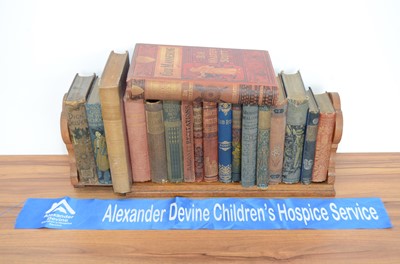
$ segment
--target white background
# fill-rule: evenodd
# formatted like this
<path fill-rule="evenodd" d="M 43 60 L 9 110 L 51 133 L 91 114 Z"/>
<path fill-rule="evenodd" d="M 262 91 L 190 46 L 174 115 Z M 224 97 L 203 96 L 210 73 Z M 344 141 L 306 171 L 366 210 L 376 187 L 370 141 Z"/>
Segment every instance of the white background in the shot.
<path fill-rule="evenodd" d="M 60 135 L 59 122 L 63 94 L 67 91 L 76 73 L 84 74 L 101 73 L 110 51 L 122 52 L 127 50 L 131 56 L 135 43 L 169 44 L 269 50 L 276 73 L 283 71 L 290 73 L 300 70 L 306 86 L 311 86 L 316 93 L 327 91 L 340 92 L 344 117 L 344 133 L 338 152 L 400 152 L 399 110 L 400 36 L 400 1 L 377 0 L 373 1 L 250 1 L 219 0 L 185 1 L 170 0 L 164 1 L 124 1 L 120 0 L 106 1 L 32 1 L 0 0 L 0 154 L 65 154 L 66 150 Z"/>

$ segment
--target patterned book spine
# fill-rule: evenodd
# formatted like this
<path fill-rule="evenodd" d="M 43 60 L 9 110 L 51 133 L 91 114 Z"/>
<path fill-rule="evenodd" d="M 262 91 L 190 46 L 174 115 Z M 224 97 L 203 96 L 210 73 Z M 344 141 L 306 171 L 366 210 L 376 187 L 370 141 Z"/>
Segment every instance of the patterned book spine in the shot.
<path fill-rule="evenodd" d="M 268 178 L 269 168 L 268 164 L 269 154 L 270 149 L 269 149 L 271 121 L 271 108 L 267 106 L 260 106 L 258 114 L 258 127 L 257 150 L 257 186 L 261 188 L 266 188 L 268 185 Z"/>
<path fill-rule="evenodd" d="M 316 140 L 318 128 L 319 118 L 319 113 L 318 106 L 314 102 L 312 91 L 310 88 L 307 92 L 309 99 L 309 110 L 307 116 L 305 138 L 303 149 L 303 158 L 301 170 L 301 182 L 304 184 L 311 184 L 312 173 L 314 165 L 315 154 L 316 146 Z"/>
<path fill-rule="evenodd" d="M 285 136 L 285 149 L 283 171 L 283 183 L 298 183 L 300 179 L 303 147 L 304 143 L 307 113 L 308 109 L 308 102 L 306 101 L 300 103 L 300 104 L 291 100 L 288 100 L 287 122 Z"/>
<path fill-rule="evenodd" d="M 94 152 L 94 156 L 97 170 L 98 179 L 99 183 L 104 184 L 112 184 L 110 168 L 108 156 L 107 147 L 104 129 L 104 125 L 101 110 L 101 106 L 99 102 L 93 103 L 86 103 L 86 110 L 90 134 L 93 148 Z M 92 93 L 98 93 L 98 89 L 93 89 Z"/>
<path fill-rule="evenodd" d="M 167 171 L 166 149 L 163 117 L 162 102 L 157 100 L 155 101 L 145 101 L 146 121 L 147 127 L 148 147 L 149 155 L 150 167 L 151 181 L 159 183 L 163 183 L 168 182 Z"/>
<path fill-rule="evenodd" d="M 284 154 L 285 131 L 286 123 L 286 117 L 287 105 L 285 104 L 275 107 L 273 107 L 271 111 L 271 125 L 270 144 L 269 167 L 269 184 L 279 184 L 282 180 L 282 174 Z"/>
<path fill-rule="evenodd" d="M 225 183 L 232 182 L 232 105 L 229 103 L 219 103 L 218 106 L 218 165 L 219 181 Z"/>
<path fill-rule="evenodd" d="M 151 180 L 150 169 L 150 165 L 148 147 L 148 143 L 146 123 L 145 110 L 145 104 L 143 99 L 132 99 L 131 90 L 127 88 L 124 98 L 124 103 L 128 138 L 129 142 L 130 159 L 133 181 L 136 182 L 145 182 Z"/>
<path fill-rule="evenodd" d="M 163 103 L 163 112 L 165 131 L 167 162 L 168 180 L 171 182 L 183 182 L 183 172 L 182 133 L 181 110 L 181 101 L 174 101 L 164 100 Z"/>
<path fill-rule="evenodd" d="M 183 155 L 183 166 L 184 182 L 195 182 L 195 176 L 194 153 L 194 149 L 193 126 L 193 103 L 186 101 L 182 101 L 181 105 L 182 127 L 182 133 Z"/>
<path fill-rule="evenodd" d="M 241 179 L 241 140 L 242 118 L 242 108 L 240 104 L 233 104 L 232 107 L 232 181 L 235 182 L 239 182 Z"/>
<path fill-rule="evenodd" d="M 204 180 L 207 182 L 211 182 L 218 181 L 218 122 L 217 103 L 213 102 L 203 102 L 203 139 L 204 161 Z"/>
<path fill-rule="evenodd" d="M 312 182 L 321 182 L 326 181 L 327 177 L 330 155 L 332 144 L 333 134 L 335 123 L 335 112 L 331 113 L 322 113 L 321 111 L 319 122 L 316 143 L 315 158 L 313 171 L 312 176 Z"/>
<path fill-rule="evenodd" d="M 200 182 L 204 180 L 204 168 L 203 145 L 203 118 L 202 103 L 194 100 L 193 105 L 193 128 L 194 146 L 194 150 L 195 172 L 195 180 L 196 182 Z"/>
<path fill-rule="evenodd" d="M 258 105 L 243 105 L 242 109 L 243 113 L 242 118 L 242 141 L 241 172 L 241 183 L 243 187 L 248 187 L 256 185 L 256 166 L 257 144 L 258 116 Z"/>

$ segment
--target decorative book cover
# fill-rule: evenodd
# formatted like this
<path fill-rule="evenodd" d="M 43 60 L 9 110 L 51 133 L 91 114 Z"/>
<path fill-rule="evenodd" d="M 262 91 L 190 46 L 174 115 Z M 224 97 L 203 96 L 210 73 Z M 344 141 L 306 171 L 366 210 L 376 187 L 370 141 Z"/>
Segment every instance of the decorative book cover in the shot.
<path fill-rule="evenodd" d="M 194 123 L 193 125 L 194 120 L 193 113 L 193 102 L 186 101 L 182 101 L 181 104 L 182 129 L 182 134 L 183 156 L 183 173 L 185 182 L 195 182 L 195 174 L 194 151 L 194 138 L 193 133 L 194 127 L 193 129 Z"/>
<path fill-rule="evenodd" d="M 88 76 L 83 76 L 76 74 L 67 95 L 65 102 L 66 110 L 68 114 L 68 125 L 72 143 L 76 157 L 76 163 L 80 182 L 84 184 L 98 184 L 98 179 L 96 171 L 96 167 L 93 150 L 89 131 L 89 127 L 86 114 L 86 101 L 93 83 L 96 78 L 95 74 Z"/>
<path fill-rule="evenodd" d="M 193 128 L 194 146 L 194 150 L 195 172 L 195 181 L 200 182 L 204 180 L 204 168 L 203 145 L 203 116 L 202 103 L 198 101 L 193 101 Z"/>
<path fill-rule="evenodd" d="M 99 78 L 96 78 L 88 98 L 86 105 L 86 111 L 89 129 L 92 145 L 94 152 L 94 156 L 97 172 L 98 180 L 100 184 L 106 184 L 110 185 L 112 182 L 109 162 L 105 135 L 104 128 L 104 124 L 101 110 L 99 88 Z"/>
<path fill-rule="evenodd" d="M 211 182 L 218 181 L 218 116 L 217 103 L 213 102 L 203 102 L 203 137 L 204 171 L 204 180 L 207 182 Z"/>
<path fill-rule="evenodd" d="M 241 168 L 241 183 L 243 187 L 248 187 L 256 185 L 256 167 L 257 145 L 258 117 L 258 105 L 242 105 L 242 145 Z"/>
<path fill-rule="evenodd" d="M 300 181 L 300 177 L 305 130 L 308 107 L 308 102 L 304 85 L 299 70 L 297 73 L 289 74 L 281 73 L 282 81 L 287 95 L 288 103 L 286 129 L 285 135 L 284 158 L 283 171 L 282 175 L 284 183 L 296 183 Z"/>
<path fill-rule="evenodd" d="M 312 176 L 312 182 L 322 182 L 326 180 L 327 176 L 332 144 L 333 137 L 333 133 L 335 128 L 335 111 L 328 93 L 321 94 L 316 94 L 315 97 L 320 110 L 320 116 L 316 141 L 315 158 L 313 171 Z"/>
<path fill-rule="evenodd" d="M 235 182 L 239 182 L 241 179 L 241 139 L 242 117 L 242 106 L 239 104 L 232 104 L 232 181 Z"/>
<path fill-rule="evenodd" d="M 273 66 L 268 52 L 261 50 L 232 49 L 222 48 L 180 46 L 147 44 L 136 44 L 133 56 L 131 74 L 133 81 L 132 94 L 149 99 L 172 100 L 185 101 L 205 101 L 235 103 L 243 104 L 276 105 L 277 87 Z"/>
<path fill-rule="evenodd" d="M 148 147 L 150 167 L 151 181 L 159 183 L 164 183 L 168 181 L 167 172 L 166 144 L 165 141 L 165 132 L 163 116 L 163 111 L 162 102 L 158 100 L 147 100 L 145 104 L 147 131 Z"/>
<path fill-rule="evenodd" d="M 150 165 L 147 134 L 145 110 L 145 104 L 143 99 L 133 97 L 130 89 L 126 89 L 123 100 L 124 104 L 125 115 L 130 156 L 130 162 L 133 180 L 135 182 L 145 182 L 151 180 L 150 169 Z"/>
<path fill-rule="evenodd" d="M 256 180 L 257 186 L 261 188 L 265 188 L 268 186 L 269 160 L 269 154 L 270 148 L 269 144 L 270 140 L 271 116 L 271 108 L 267 106 L 259 106 L 258 119 L 258 128 L 257 149 Z"/>
<path fill-rule="evenodd" d="M 129 66 L 129 55 L 127 52 L 123 53 L 116 53 L 112 51 L 109 56 L 104 68 L 100 82 L 100 100 L 102 112 L 109 159 L 114 192 L 119 193 L 127 193 L 131 191 L 132 178 L 129 149 L 123 104 L 123 98 L 126 87 L 126 79 Z"/>
<path fill-rule="evenodd" d="M 318 128 L 319 118 L 319 109 L 314 97 L 314 93 L 310 87 L 307 91 L 307 94 L 309 106 L 309 110 L 307 114 L 306 130 L 305 135 L 305 139 L 303 153 L 303 159 L 301 173 L 301 182 L 304 184 L 310 184 L 311 182 L 312 173 L 314 164 L 315 154 L 316 140 Z"/>
<path fill-rule="evenodd" d="M 168 180 L 171 182 L 183 182 L 184 178 L 183 173 L 183 158 L 182 135 L 181 108 L 181 102 L 177 101 L 163 100 L 163 114 L 165 130 L 166 152 L 167 160 L 167 164 Z"/>
<path fill-rule="evenodd" d="M 219 161 L 218 165 L 219 181 L 225 183 L 232 182 L 232 104 L 228 103 L 218 103 L 218 161 Z"/>
<path fill-rule="evenodd" d="M 277 79 L 278 87 L 278 98 L 276 106 L 271 107 L 271 120 L 270 143 L 269 166 L 269 184 L 279 184 L 282 180 L 282 174 L 284 154 L 285 131 L 286 125 L 287 101 L 286 93 L 284 90 L 281 78 L 278 75 Z"/>

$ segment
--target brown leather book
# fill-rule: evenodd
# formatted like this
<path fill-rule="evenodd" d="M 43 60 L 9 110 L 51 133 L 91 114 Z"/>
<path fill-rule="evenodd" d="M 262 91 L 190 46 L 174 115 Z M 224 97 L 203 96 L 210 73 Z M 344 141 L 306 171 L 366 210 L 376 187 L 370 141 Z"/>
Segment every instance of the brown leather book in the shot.
<path fill-rule="evenodd" d="M 122 53 L 116 53 L 112 51 L 109 56 L 104 68 L 100 82 L 100 99 L 106 138 L 111 173 L 114 192 L 119 193 L 127 193 L 131 191 L 132 177 L 130 162 L 130 158 L 123 105 L 123 96 L 125 92 L 126 84 L 126 78 L 129 67 L 129 57 L 128 52 Z"/>
<path fill-rule="evenodd" d="M 335 111 L 328 93 L 323 93 L 321 94 L 316 94 L 315 99 L 317 103 L 320 110 L 320 116 L 316 141 L 316 147 L 315 152 L 314 165 L 312 175 L 312 182 L 324 182 L 327 178 L 329 164 L 334 130 L 335 126 Z"/>
<path fill-rule="evenodd" d="M 203 47 L 178 46 L 149 44 L 136 44 L 133 56 L 130 74 L 133 82 L 132 93 L 138 96 L 142 96 L 146 99 L 192 101 L 224 102 L 229 103 L 269 105 L 275 105 L 277 97 L 277 87 L 274 70 L 268 51 Z"/>
<path fill-rule="evenodd" d="M 148 148 L 148 142 L 146 125 L 145 108 L 145 104 L 143 99 L 137 98 L 132 98 L 131 91 L 130 89 L 126 89 L 124 99 L 124 106 L 127 129 L 128 142 L 129 142 L 130 159 L 133 181 L 136 182 L 145 182 L 151 180 L 150 169 L 149 155 Z"/>
<path fill-rule="evenodd" d="M 213 102 L 203 102 L 203 139 L 204 161 L 204 180 L 207 182 L 211 182 L 218 181 L 218 116 L 217 103 Z"/>
<path fill-rule="evenodd" d="M 194 101 L 193 104 L 193 126 L 194 148 L 194 153 L 195 175 L 195 181 L 200 182 L 204 180 L 204 159 L 203 154 L 204 156 L 203 149 L 203 117 L 202 102 Z"/>
<path fill-rule="evenodd" d="M 182 101 L 181 106 L 182 130 L 182 140 L 183 162 L 183 166 L 184 182 L 195 182 L 195 174 L 194 153 L 193 122 L 194 122 L 193 113 L 193 103 L 188 101 Z"/>
<path fill-rule="evenodd" d="M 151 181 L 159 183 L 164 183 L 168 181 L 167 170 L 166 146 L 165 139 L 165 131 L 163 119 L 163 109 L 162 102 L 158 100 L 151 100 L 145 102 L 146 119 L 147 129 L 148 150 L 149 154 Z"/>

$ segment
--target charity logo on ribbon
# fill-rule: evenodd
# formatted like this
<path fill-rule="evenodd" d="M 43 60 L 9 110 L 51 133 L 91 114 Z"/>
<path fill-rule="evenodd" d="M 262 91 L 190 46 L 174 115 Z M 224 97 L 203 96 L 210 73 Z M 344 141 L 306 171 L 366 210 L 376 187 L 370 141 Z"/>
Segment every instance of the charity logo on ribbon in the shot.
<path fill-rule="evenodd" d="M 222 230 L 230 229 L 251 230 L 294 229 L 358 229 L 387 228 L 392 227 L 389 217 L 380 198 L 299 198 L 277 199 L 251 198 L 220 198 L 194 199 L 178 197 L 167 199 L 112 199 L 108 200 L 94 199 L 78 199 L 65 197 L 57 199 L 36 199 L 32 198 L 27 200 L 16 221 L 15 228 L 41 228 L 74 229 L 151 230 L 182 229 L 209 229 Z"/>

